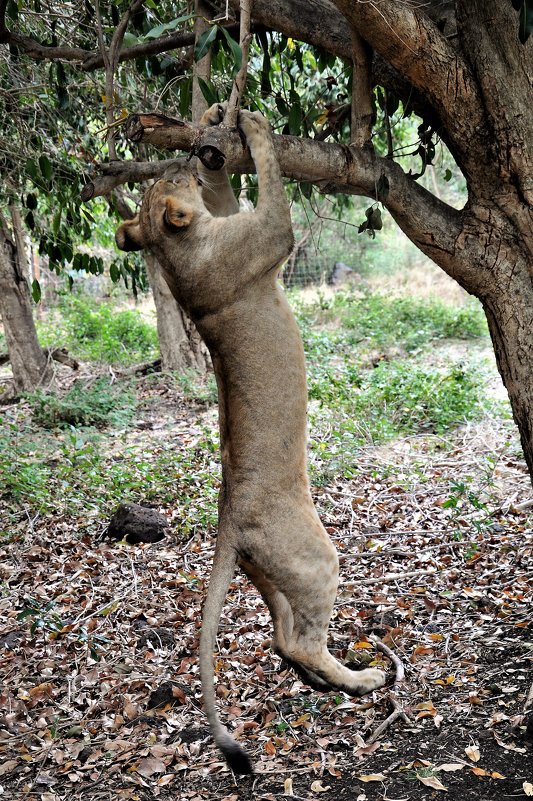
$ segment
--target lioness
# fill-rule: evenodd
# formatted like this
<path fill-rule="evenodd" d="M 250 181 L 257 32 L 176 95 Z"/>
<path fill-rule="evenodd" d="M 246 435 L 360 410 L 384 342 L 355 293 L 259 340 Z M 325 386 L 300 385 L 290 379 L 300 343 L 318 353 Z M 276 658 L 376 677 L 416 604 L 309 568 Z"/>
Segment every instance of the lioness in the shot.
<path fill-rule="evenodd" d="M 306 469 L 306 416 L 307 394 L 303 346 L 292 312 L 277 282 L 278 267 L 294 247 L 290 212 L 273 147 L 269 123 L 260 113 L 240 112 L 239 123 L 254 160 L 259 182 L 259 197 L 255 212 L 240 211 L 224 169 L 209 173 L 199 164 L 199 176 L 188 168 L 174 167 L 145 193 L 139 216 L 117 228 L 117 246 L 124 250 L 150 248 L 157 257 L 173 295 L 192 317 L 211 354 L 218 387 L 222 465 L 222 485 L 219 498 L 219 528 L 212 575 L 204 608 L 200 647 L 200 667 L 205 710 L 215 741 L 236 774 L 252 772 L 248 755 L 219 722 L 215 706 L 213 658 L 220 615 L 237 563 L 262 594 L 274 621 L 273 647 L 308 684 L 320 690 L 338 689 L 357 696 L 383 686 L 386 674 L 371 668 L 353 672 L 339 663 L 327 650 L 327 631 L 339 581 L 337 552 L 320 522 L 311 498 Z M 214 105 L 203 115 L 203 124 L 218 124 L 223 118 L 224 106 Z"/>

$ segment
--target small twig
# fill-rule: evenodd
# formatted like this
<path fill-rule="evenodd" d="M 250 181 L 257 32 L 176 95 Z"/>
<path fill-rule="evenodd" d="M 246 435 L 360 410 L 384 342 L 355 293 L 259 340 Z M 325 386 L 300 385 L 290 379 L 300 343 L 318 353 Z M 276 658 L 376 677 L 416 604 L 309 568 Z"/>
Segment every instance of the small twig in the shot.
<path fill-rule="evenodd" d="M 525 501 L 518 504 L 511 504 L 511 508 L 512 512 L 519 512 L 524 511 L 532 507 L 533 507 L 533 498 Z"/>
<path fill-rule="evenodd" d="M 233 84 L 224 120 L 224 125 L 229 128 L 235 128 L 237 124 L 237 118 L 246 81 L 248 65 L 249 47 L 251 39 L 250 27 L 251 21 L 251 12 L 252 0 L 240 0 L 240 28 L 239 43 L 242 54 L 242 59 L 240 67 Z"/>
<path fill-rule="evenodd" d="M 525 702 L 523 710 L 523 718 L 529 712 L 531 707 L 533 707 L 533 684 L 532 684 Z"/>

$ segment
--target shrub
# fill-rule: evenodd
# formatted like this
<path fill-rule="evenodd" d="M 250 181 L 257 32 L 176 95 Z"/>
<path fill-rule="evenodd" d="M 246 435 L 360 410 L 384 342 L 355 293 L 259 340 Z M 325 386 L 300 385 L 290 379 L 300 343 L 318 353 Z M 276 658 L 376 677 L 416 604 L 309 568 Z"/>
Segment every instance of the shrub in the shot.
<path fill-rule="evenodd" d="M 27 395 L 33 414 L 34 421 L 45 428 L 79 427 L 86 426 L 104 427 L 108 425 L 125 425 L 133 414 L 135 404 L 133 393 L 127 389 L 110 384 L 108 380 L 101 378 L 91 383 L 77 381 L 69 391 L 62 396 L 57 394 L 40 390 Z"/>
<path fill-rule="evenodd" d="M 154 326 L 144 321 L 137 310 L 131 309 L 117 311 L 111 303 L 98 303 L 84 296 L 70 295 L 63 298 L 55 325 L 47 321 L 46 325 L 40 327 L 40 339 L 44 345 L 65 344 L 78 356 L 87 360 L 126 364 L 158 357 L 157 333 Z"/>

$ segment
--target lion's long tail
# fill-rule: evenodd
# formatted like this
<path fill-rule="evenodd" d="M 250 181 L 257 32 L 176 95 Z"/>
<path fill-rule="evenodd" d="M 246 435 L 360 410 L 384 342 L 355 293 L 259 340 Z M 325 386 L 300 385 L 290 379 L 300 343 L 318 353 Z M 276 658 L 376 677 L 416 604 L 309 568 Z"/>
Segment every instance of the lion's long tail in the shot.
<path fill-rule="evenodd" d="M 231 736 L 218 718 L 215 703 L 213 657 L 220 617 L 227 593 L 235 572 L 236 556 L 233 550 L 222 550 L 219 546 L 216 551 L 206 600 L 204 606 L 200 645 L 200 670 L 204 708 L 215 742 L 223 754 L 230 768 L 237 774 L 248 774 L 253 772 L 252 765 L 246 752 Z"/>

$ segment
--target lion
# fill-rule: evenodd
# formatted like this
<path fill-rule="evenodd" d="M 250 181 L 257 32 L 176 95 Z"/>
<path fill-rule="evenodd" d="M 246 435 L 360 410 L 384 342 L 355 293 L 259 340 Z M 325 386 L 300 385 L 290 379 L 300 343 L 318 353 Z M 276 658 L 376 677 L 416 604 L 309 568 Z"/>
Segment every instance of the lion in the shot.
<path fill-rule="evenodd" d="M 269 122 L 258 112 L 240 111 L 239 124 L 256 166 L 259 188 L 256 211 L 240 211 L 224 168 L 210 173 L 199 163 L 197 173 L 188 166 L 174 166 L 146 192 L 138 217 L 121 225 L 116 232 L 117 246 L 124 250 L 152 249 L 174 296 L 190 315 L 211 354 L 218 390 L 222 471 L 218 532 L 213 567 L 204 608 L 200 644 L 200 671 L 205 712 L 216 743 L 232 770 L 239 775 L 253 772 L 249 756 L 220 722 L 215 705 L 213 657 L 220 616 L 237 565 L 260 591 L 273 620 L 273 649 L 311 686 L 322 691 L 339 690 L 358 697 L 384 685 L 387 676 L 373 667 L 354 672 L 337 661 L 327 650 L 327 632 L 338 587 L 338 556 L 313 504 L 306 468 L 307 426 L 307 388 L 303 345 L 292 311 L 277 281 L 278 269 L 293 249 L 293 236 L 290 211 L 274 150 Z M 218 124 L 223 120 L 224 106 L 217 103 L 205 112 L 202 124 Z"/>

